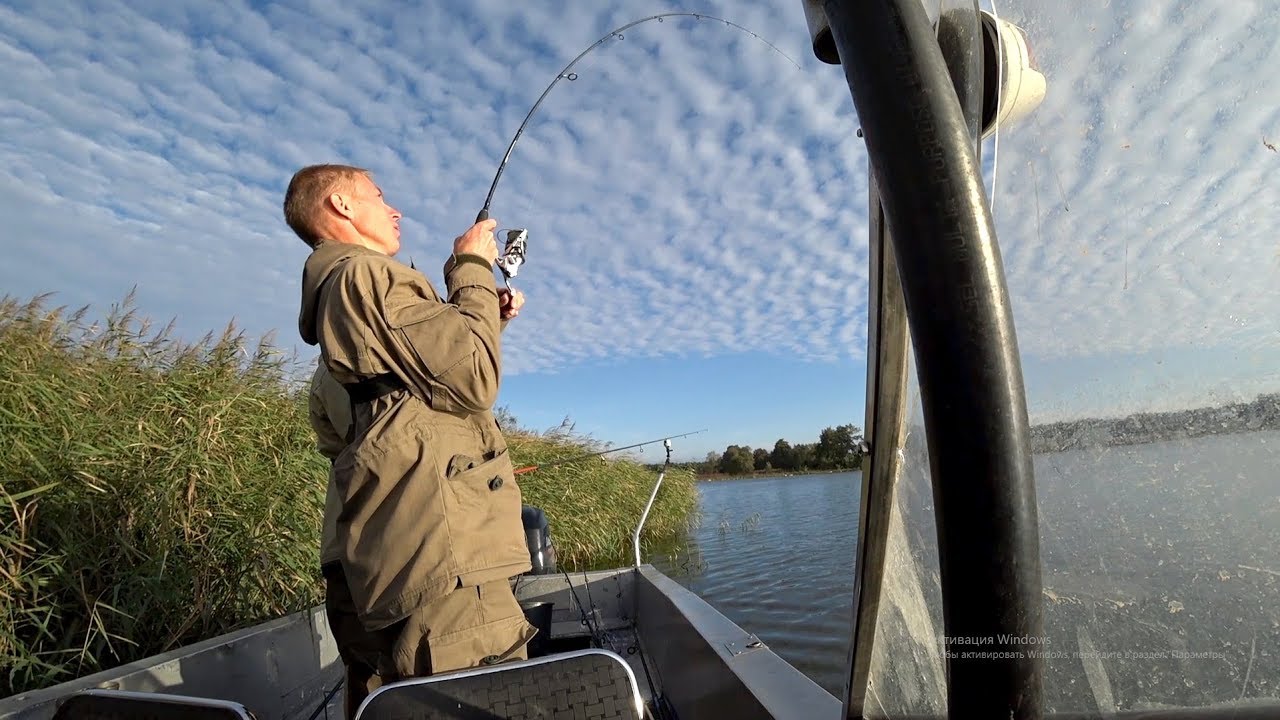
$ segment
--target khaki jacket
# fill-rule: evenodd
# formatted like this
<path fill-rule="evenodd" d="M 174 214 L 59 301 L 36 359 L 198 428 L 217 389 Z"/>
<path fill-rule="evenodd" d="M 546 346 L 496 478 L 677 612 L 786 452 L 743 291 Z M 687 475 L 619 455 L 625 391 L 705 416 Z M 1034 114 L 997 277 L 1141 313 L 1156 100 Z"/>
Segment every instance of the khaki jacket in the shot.
<path fill-rule="evenodd" d="M 351 424 L 350 399 L 346 389 L 334 379 L 321 358 L 313 375 L 309 396 L 309 420 L 317 439 L 317 450 L 333 464 L 347 445 L 347 435 Z M 337 542 L 336 529 L 337 519 L 341 506 L 337 496 L 334 474 L 331 469 L 328 480 L 322 528 L 322 537 L 320 561 L 322 565 L 341 560 L 341 547 Z"/>
<path fill-rule="evenodd" d="M 336 381 L 346 384 L 385 374 L 394 375 L 405 387 L 353 408 L 353 441 L 337 455 L 330 478 L 340 505 L 334 531 L 341 561 L 360 620 L 369 631 L 386 627 L 460 586 L 474 586 L 519 574 L 531 568 L 521 517 L 522 500 L 504 439 L 491 411 L 499 388 L 501 366 L 498 300 L 493 269 L 482 260 L 464 255 L 446 265 L 447 302 L 421 273 L 381 254 L 355 245 L 321 241 L 307 259 L 304 269 L 299 329 L 304 342 L 320 345 L 323 362 Z"/>

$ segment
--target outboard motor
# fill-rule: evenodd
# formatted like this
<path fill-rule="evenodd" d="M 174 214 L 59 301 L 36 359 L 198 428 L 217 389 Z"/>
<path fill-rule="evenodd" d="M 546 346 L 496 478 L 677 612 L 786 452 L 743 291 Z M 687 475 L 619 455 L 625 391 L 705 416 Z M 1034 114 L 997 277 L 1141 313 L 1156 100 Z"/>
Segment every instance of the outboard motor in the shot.
<path fill-rule="evenodd" d="M 556 553 L 551 539 L 547 517 L 541 508 L 526 505 L 522 507 L 522 520 L 532 567 L 526 575 L 547 575 L 556 573 Z M 528 622 L 539 630 L 528 646 L 527 650 L 529 659 L 547 656 L 551 638 L 553 603 L 548 601 L 520 601 L 520 605 Z"/>
<path fill-rule="evenodd" d="M 547 517 L 541 508 L 526 505 L 522 506 L 522 518 L 526 539 L 527 546 L 529 550 L 532 568 L 528 574 L 533 575 L 553 574 L 557 572 L 555 549 L 552 542 Z"/>

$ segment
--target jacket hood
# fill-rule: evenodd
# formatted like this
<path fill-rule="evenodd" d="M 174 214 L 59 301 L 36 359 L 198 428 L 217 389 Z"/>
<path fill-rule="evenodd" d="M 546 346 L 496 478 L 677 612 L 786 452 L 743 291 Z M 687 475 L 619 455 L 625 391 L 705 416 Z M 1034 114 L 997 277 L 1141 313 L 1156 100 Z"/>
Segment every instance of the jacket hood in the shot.
<path fill-rule="evenodd" d="M 317 326 L 321 289 L 325 282 L 342 263 L 357 255 L 372 253 L 377 253 L 362 246 L 325 240 L 320 240 L 304 264 L 301 293 L 301 304 L 298 327 L 302 340 L 309 345 L 316 345 L 318 341 Z"/>

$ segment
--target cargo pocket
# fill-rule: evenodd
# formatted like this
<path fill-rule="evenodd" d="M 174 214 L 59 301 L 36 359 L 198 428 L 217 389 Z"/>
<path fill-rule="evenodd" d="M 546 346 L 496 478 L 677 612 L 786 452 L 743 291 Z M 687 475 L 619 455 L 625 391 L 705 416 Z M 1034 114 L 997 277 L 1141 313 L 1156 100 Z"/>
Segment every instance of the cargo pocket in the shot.
<path fill-rule="evenodd" d="M 428 675 L 486 666 L 527 658 L 527 646 L 538 630 L 528 623 L 505 580 L 479 586 L 461 587 L 414 613 L 395 644 L 392 655 L 394 665 L 393 676 L 404 677 Z"/>
<path fill-rule="evenodd" d="M 431 674 L 442 673 L 469 668 L 482 667 L 527 658 L 527 645 L 538 632 L 521 616 L 488 623 L 475 628 L 424 638 Z"/>
<path fill-rule="evenodd" d="M 446 472 L 444 495 L 449 528 L 450 545 L 459 577 L 475 571 L 494 569 L 528 560 L 528 551 L 524 540 L 521 519 L 521 493 L 515 481 L 512 462 L 505 448 L 491 458 L 480 460 L 463 455 L 456 455 L 450 459 Z"/>

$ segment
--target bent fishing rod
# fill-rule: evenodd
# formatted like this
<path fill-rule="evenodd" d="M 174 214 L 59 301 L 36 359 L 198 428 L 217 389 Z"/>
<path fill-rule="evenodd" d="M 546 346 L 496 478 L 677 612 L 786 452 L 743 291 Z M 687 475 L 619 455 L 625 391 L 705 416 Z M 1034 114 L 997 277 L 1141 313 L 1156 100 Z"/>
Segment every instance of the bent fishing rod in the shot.
<path fill-rule="evenodd" d="M 636 444 L 590 453 L 542 464 L 526 466 L 514 470 L 514 474 L 519 475 L 545 468 L 557 466 L 625 450 L 661 442 L 667 443 L 672 439 L 680 438 L 698 434 L 707 430 L 703 429 L 678 435 L 666 436 Z M 668 444 L 668 462 L 670 449 Z"/>
<path fill-rule="evenodd" d="M 527 114 L 511 140 L 495 174 L 483 206 L 475 218 L 477 223 L 488 219 L 491 205 L 499 181 L 517 143 L 529 122 L 554 87 L 563 79 L 574 81 L 579 77 L 572 70 L 578 62 L 611 38 L 624 39 L 624 32 L 633 27 L 656 20 L 661 24 L 667 17 L 692 17 L 698 20 L 713 20 L 737 29 L 762 42 L 790 62 L 798 70 L 802 69 L 796 61 L 760 35 L 732 21 L 706 14 L 690 12 L 670 12 L 650 16 L 630 22 L 610 31 L 580 53 L 564 67 L 544 90 Z M 497 260 L 497 264 L 502 271 L 507 288 L 514 292 L 509 280 L 518 274 L 519 267 L 524 263 L 527 246 L 527 229 L 507 230 L 507 238 L 502 255 Z"/>

